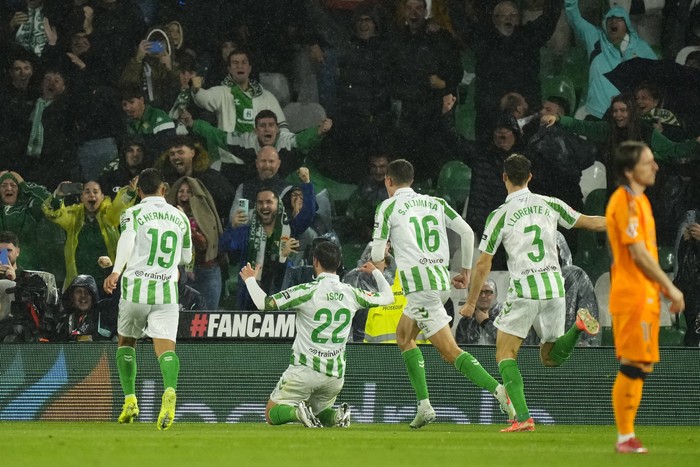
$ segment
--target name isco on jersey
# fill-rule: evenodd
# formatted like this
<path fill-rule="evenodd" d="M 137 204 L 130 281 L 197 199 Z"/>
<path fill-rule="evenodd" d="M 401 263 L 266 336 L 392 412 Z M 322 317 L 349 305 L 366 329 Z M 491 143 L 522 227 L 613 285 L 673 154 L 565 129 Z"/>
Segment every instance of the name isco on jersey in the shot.
<path fill-rule="evenodd" d="M 437 211 L 439 206 L 437 202 L 430 199 L 418 198 L 404 202 L 403 208 L 398 208 L 398 213 L 402 215 L 406 214 L 410 208 L 415 207 L 425 207 Z"/>
<path fill-rule="evenodd" d="M 550 210 L 543 206 L 535 205 L 537 206 L 530 206 L 516 210 L 508 220 L 507 225 L 510 226 L 514 226 L 517 221 L 525 216 L 537 214 L 541 215 L 550 216 Z"/>
<path fill-rule="evenodd" d="M 170 281 L 173 275 L 168 274 L 158 273 L 146 272 L 138 270 L 134 272 L 135 277 L 140 277 L 164 281 Z"/>
<path fill-rule="evenodd" d="M 170 213 L 157 211 L 146 213 L 141 216 L 139 216 L 136 220 L 139 225 L 143 225 L 147 222 L 154 220 L 163 220 L 170 221 L 174 223 L 180 228 L 184 230 L 185 226 L 183 218 L 179 215 Z"/>
<path fill-rule="evenodd" d="M 329 351 L 323 351 L 313 348 L 308 348 L 308 351 L 311 355 L 320 357 L 325 358 L 332 358 L 337 356 L 341 353 L 341 349 L 337 349 Z"/>

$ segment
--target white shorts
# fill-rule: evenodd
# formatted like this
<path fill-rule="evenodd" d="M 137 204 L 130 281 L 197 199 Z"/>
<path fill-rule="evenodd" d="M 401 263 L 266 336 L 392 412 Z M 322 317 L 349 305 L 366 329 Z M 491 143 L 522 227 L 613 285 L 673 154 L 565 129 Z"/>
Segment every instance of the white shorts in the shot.
<path fill-rule="evenodd" d="M 427 290 L 412 292 L 406 294 L 406 304 L 403 311 L 403 314 L 414 320 L 424 336 L 428 339 L 439 331 L 450 322 L 450 318 L 445 309 L 443 303 L 445 302 L 443 291 Z"/>
<path fill-rule="evenodd" d="M 152 338 L 165 339 L 175 342 L 176 340 L 179 318 L 179 304 L 157 304 L 153 305 L 133 303 L 122 298 L 119 303 L 118 326 L 118 334 L 125 337 L 129 337 L 139 339 L 147 335 Z"/>
<path fill-rule="evenodd" d="M 494 321 L 494 326 L 505 333 L 525 339 L 533 326 L 542 343 L 553 342 L 564 334 L 566 313 L 565 306 L 565 298 L 561 297 L 547 300 L 530 299 L 517 297 L 516 293 L 509 290 L 504 307 Z"/>
<path fill-rule="evenodd" d="M 307 401 L 307 405 L 315 415 L 328 408 L 332 407 L 344 384 L 344 378 L 331 377 L 320 373 L 307 366 L 296 366 L 290 365 L 285 371 L 270 396 L 270 400 L 278 404 L 296 406 L 302 401 Z"/>

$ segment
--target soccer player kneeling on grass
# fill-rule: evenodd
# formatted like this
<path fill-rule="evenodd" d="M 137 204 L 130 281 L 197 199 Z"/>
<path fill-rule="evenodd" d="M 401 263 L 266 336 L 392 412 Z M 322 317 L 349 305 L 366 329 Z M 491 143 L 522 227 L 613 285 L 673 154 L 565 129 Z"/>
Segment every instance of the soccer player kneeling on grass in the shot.
<path fill-rule="evenodd" d="M 336 273 L 341 261 L 341 254 L 338 246 L 331 242 L 321 242 L 313 250 L 313 264 L 316 281 L 301 284 L 268 297 L 255 280 L 260 268 L 253 269 L 248 262 L 242 269 L 240 273 L 255 304 L 261 310 L 296 310 L 296 337 L 293 344 L 291 363 L 280 379 L 272 393 L 266 407 L 266 419 L 269 424 L 277 425 L 298 421 L 309 427 L 350 426 L 350 407 L 344 403 L 336 410 L 333 405 L 344 384 L 345 363 L 345 347 L 350 332 L 353 315 L 358 309 L 391 304 L 394 300 L 391 287 L 378 269 L 370 261 L 361 267 L 362 272 L 371 273 L 377 282 L 379 292 L 367 292 L 342 283 Z"/>
<path fill-rule="evenodd" d="M 115 290 L 121 274 L 121 297 L 119 302 L 117 365 L 121 385 L 125 395 L 124 405 L 118 420 L 122 423 L 131 423 L 139 413 L 135 392 L 136 364 L 135 341 L 145 335 L 152 337 L 155 352 L 160 365 L 165 388 L 157 424 L 159 430 L 168 429 L 174 420 L 179 363 L 175 348 L 179 314 L 178 291 L 178 265 L 191 262 L 192 254 L 190 224 L 186 214 L 167 203 L 164 198 L 166 187 L 159 172 L 154 169 L 145 169 L 139 176 L 137 185 L 141 203 L 126 210 L 121 217 L 121 236 L 118 243 L 113 272 L 104 280 L 104 290 L 110 294 Z"/>

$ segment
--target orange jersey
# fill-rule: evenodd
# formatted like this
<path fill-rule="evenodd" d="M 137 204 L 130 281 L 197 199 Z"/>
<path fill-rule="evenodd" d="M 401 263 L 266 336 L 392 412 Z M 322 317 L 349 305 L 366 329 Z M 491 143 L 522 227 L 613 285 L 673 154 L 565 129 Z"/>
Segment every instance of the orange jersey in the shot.
<path fill-rule="evenodd" d="M 650 204 L 645 194 L 635 195 L 628 187 L 620 186 L 612 195 L 606 209 L 606 217 L 607 231 L 613 258 L 611 269 L 611 284 L 609 308 L 611 314 L 648 311 L 660 313 L 659 285 L 648 278 L 634 262 L 628 248 L 632 243 L 644 242 L 645 248 L 657 262 L 658 260 L 655 225 Z"/>

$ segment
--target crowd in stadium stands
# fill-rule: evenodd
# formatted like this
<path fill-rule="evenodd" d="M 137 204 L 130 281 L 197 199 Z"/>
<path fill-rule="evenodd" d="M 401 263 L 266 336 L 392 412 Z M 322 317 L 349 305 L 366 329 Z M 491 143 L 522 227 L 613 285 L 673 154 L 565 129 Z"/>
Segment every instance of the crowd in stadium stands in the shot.
<path fill-rule="evenodd" d="M 600 215 L 614 186 L 609 169 L 612 151 L 622 140 L 640 140 L 652 148 L 660 167 L 656 185 L 648 193 L 657 223 L 658 244 L 666 269 L 686 292 L 685 345 L 699 346 L 700 302 L 697 292 L 700 228 L 694 212 L 700 209 L 700 10 L 699 2 L 631 0 L 237 0 L 72 0 L 9 0 L 0 3 L 0 103 L 0 223 L 0 294 L 17 283 L 16 301 L 51 303 L 52 331 L 41 323 L 30 338 L 56 340 L 94 340 L 114 337 L 115 298 L 104 299 L 101 285 L 115 257 L 121 212 L 138 202 L 134 179 L 143 168 L 158 167 L 171 187 L 167 200 L 190 218 L 195 252 L 192 264 L 181 271 L 181 301 L 184 309 L 255 309 L 237 277 L 245 262 L 263 265 L 260 280 L 267 295 L 308 279 L 313 238 L 334 241 L 346 247 L 340 273 L 355 266 L 354 251 L 371 239 L 375 207 L 388 196 L 383 182 L 388 162 L 399 157 L 415 165 L 417 190 L 443 197 L 460 210 L 480 239 L 487 215 L 504 201 L 503 160 L 517 152 L 532 160 L 532 191 L 558 197 L 578 211 Z M 602 237 L 562 231 L 568 309 L 583 303 L 598 314 L 594 286 L 610 264 Z M 460 343 L 494 343 L 491 321 L 499 310 L 496 281 L 485 283 L 475 315 L 454 326 Z M 30 271 L 43 271 L 63 285 L 63 294 L 35 291 Z M 447 182 L 447 168 L 457 160 L 469 167 L 471 179 Z M 0 312 L 0 342 L 11 333 L 13 315 L 4 304 Z M 505 271 L 505 258 L 496 255 L 493 268 Z M 364 318 L 353 336 L 364 340 Z M 599 339 L 581 345 L 600 345 Z"/>

